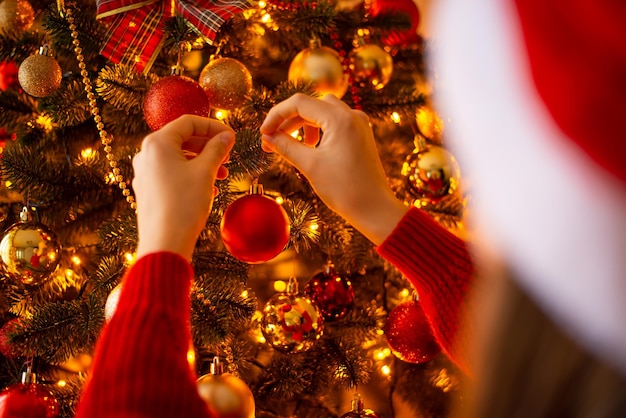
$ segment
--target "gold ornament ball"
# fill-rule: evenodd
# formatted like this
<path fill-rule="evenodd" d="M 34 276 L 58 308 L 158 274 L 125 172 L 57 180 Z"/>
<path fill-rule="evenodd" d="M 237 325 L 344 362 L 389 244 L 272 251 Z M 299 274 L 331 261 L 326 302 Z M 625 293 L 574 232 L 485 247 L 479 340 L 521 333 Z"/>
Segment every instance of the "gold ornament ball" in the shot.
<path fill-rule="evenodd" d="M 240 61 L 230 58 L 219 58 L 211 61 L 204 67 L 200 74 L 198 82 L 205 91 L 209 99 L 211 107 L 228 110 L 232 110 L 241 106 L 245 101 L 252 89 L 252 77 L 248 69 Z"/>
<path fill-rule="evenodd" d="M 60 87 L 62 76 L 62 71 L 57 61 L 52 57 L 40 54 L 36 54 L 30 56 L 23 61 L 18 70 L 18 79 L 20 84 L 25 92 L 35 97 L 45 97 L 56 91 Z"/>
<path fill-rule="evenodd" d="M 42 223 L 27 221 L 14 224 L 7 229 L 0 242 L 0 256 L 6 274 L 12 279 L 19 283 L 30 286 L 37 286 L 44 282 L 56 269 L 59 263 L 61 247 L 55 233 Z"/>
<path fill-rule="evenodd" d="M 339 98 L 345 94 L 348 88 L 348 76 L 344 71 L 340 56 L 336 51 L 328 47 L 312 44 L 312 46 L 298 53 L 291 63 L 288 72 L 288 79 L 292 82 L 299 82 L 312 83 L 314 90 L 322 96 L 329 94 L 333 94 Z"/>
<path fill-rule="evenodd" d="M 221 374 L 208 374 L 201 377 L 197 380 L 197 389 L 200 396 L 206 403 L 212 415 L 217 418 L 255 418 L 255 404 L 253 394 L 247 385 L 240 379 L 229 373 L 223 373 Z"/>
<path fill-rule="evenodd" d="M 323 318 L 320 311 L 310 298 L 302 294 L 285 292 L 274 295 L 265 305 L 261 325 L 261 330 L 268 344 L 279 351 L 287 353 L 297 353 L 309 350 L 323 334 Z"/>
<path fill-rule="evenodd" d="M 361 85 L 371 85 L 374 89 L 379 90 L 385 87 L 390 80 L 393 72 L 393 60 L 390 54 L 378 45 L 372 44 L 365 44 L 353 50 L 350 55 L 350 63 L 354 80 Z"/>
<path fill-rule="evenodd" d="M 402 167 L 402 173 L 407 179 L 408 188 L 419 198 L 426 198 L 431 200 L 431 202 L 435 202 L 448 195 L 455 193 L 459 186 L 460 180 L 460 169 L 458 163 L 453 155 L 443 147 L 435 145 L 428 145 L 421 149 L 417 149 L 407 157 Z"/>
<path fill-rule="evenodd" d="M 32 25 L 34 21 L 34 11 L 30 3 L 26 0 L 3 0 L 0 4 L 0 30 L 4 30 L 6 33 L 13 32 L 22 32 L 28 30 Z"/>
<path fill-rule="evenodd" d="M 416 113 L 416 122 L 419 130 L 422 135 L 427 138 L 434 141 L 441 141 L 442 136 L 444 129 L 444 125 L 443 121 L 429 105 L 421 106 Z"/>

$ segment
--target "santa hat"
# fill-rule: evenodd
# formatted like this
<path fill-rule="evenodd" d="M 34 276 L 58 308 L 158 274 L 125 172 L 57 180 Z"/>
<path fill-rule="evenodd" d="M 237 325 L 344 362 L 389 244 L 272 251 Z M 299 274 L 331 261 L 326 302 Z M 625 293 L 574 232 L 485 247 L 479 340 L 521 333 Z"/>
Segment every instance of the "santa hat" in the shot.
<path fill-rule="evenodd" d="M 616 1 L 551 0 L 439 0 L 434 16 L 434 59 L 436 75 L 435 97 L 442 115 L 451 119 L 448 140 L 473 188 L 477 226 L 514 269 L 520 285 L 557 324 L 590 352 L 626 373 L 626 2 Z"/>

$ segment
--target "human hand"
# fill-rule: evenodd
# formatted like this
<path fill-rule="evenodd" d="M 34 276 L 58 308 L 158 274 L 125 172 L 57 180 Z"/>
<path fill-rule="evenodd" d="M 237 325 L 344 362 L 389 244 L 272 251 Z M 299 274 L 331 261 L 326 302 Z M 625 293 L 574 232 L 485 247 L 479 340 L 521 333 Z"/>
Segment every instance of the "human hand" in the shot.
<path fill-rule="evenodd" d="M 229 152 L 234 144 L 235 135 L 231 128 L 217 121 L 197 116 L 183 115 L 160 129 L 148 135 L 143 141 L 141 151 L 132 159 L 135 176 L 132 184 L 137 204 L 137 220 L 139 240 L 137 250 L 137 257 L 153 252 L 168 251 L 177 253 L 189 260 L 192 255 L 196 240 L 205 225 L 210 212 L 214 196 L 217 191 L 214 184 L 216 178 L 223 179 L 229 173 L 221 164 L 227 161 Z M 199 153 L 193 158 L 189 160 L 183 149 Z"/>
<path fill-rule="evenodd" d="M 310 182 L 315 191 L 330 208 L 342 216 L 378 246 L 393 230 L 408 208 L 397 199 L 390 188 L 378 154 L 374 137 L 366 114 L 352 108 L 331 94 L 319 99 L 302 94 L 297 94 L 273 107 L 268 113 L 261 127 L 263 149 L 269 152 L 276 152 L 296 167 Z M 300 127 L 304 127 L 304 143 L 299 142 L 289 134 Z M 323 134 L 320 141 L 320 128 Z"/>

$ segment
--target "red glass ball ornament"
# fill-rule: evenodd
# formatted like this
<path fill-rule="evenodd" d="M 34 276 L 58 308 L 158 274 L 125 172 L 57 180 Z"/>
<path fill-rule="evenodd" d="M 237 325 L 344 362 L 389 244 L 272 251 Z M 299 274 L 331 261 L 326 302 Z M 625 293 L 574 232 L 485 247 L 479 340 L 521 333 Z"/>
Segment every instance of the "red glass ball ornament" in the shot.
<path fill-rule="evenodd" d="M 325 321 L 331 321 L 343 318 L 353 306 L 355 294 L 351 281 L 342 275 L 337 274 L 333 268 L 329 267 L 327 270 L 316 274 L 305 286 L 304 293 L 311 298 L 314 303 L 318 306 L 323 316 Z"/>
<path fill-rule="evenodd" d="M 0 351 L 6 358 L 11 359 L 18 357 L 20 355 L 19 351 L 9 340 L 9 334 L 14 331 L 14 330 L 18 324 L 19 318 L 14 318 L 5 323 L 0 330 Z"/>
<path fill-rule="evenodd" d="M 265 262 L 275 257 L 283 250 L 289 239 L 290 226 L 286 211 L 274 200 L 261 194 L 254 193 L 242 197 L 233 202 L 226 210 L 221 221 L 221 238 L 226 248 L 233 256 L 241 261 L 253 264 Z"/>
<path fill-rule="evenodd" d="M 207 117 L 210 111 L 210 105 L 208 97 L 200 85 L 195 81 L 189 77 L 178 75 L 172 75 L 161 79 L 152 85 L 146 94 L 143 104 L 143 108 L 144 118 L 149 127 L 154 131 L 159 129 L 168 123 L 185 114 L 189 114 Z"/>
<path fill-rule="evenodd" d="M 421 37 L 416 33 L 420 22 L 420 13 L 418 8 L 413 0 L 371 0 L 370 13 L 374 18 L 382 13 L 400 12 L 408 15 L 411 23 L 411 28 L 403 31 L 393 31 L 386 35 L 382 40 L 384 45 L 391 46 L 405 47 L 409 45 L 419 43 Z"/>
<path fill-rule="evenodd" d="M 18 383 L 9 387 L 0 393 L 0 418 L 56 418 L 59 414 L 59 406 L 57 401 L 49 390 L 38 384 L 31 383 L 29 384 Z"/>
<path fill-rule="evenodd" d="M 413 300 L 399 305 L 392 310 L 388 316 L 385 328 L 385 333 L 388 344 L 394 355 L 405 362 L 418 364 L 430 361 L 440 353 L 441 349 L 434 337 L 429 323 L 418 300 Z"/>

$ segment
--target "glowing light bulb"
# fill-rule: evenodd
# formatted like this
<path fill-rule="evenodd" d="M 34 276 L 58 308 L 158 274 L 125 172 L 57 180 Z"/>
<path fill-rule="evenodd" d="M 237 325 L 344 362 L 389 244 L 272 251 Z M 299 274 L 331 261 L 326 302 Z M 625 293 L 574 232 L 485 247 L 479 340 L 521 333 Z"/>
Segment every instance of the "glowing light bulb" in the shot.
<path fill-rule="evenodd" d="M 397 112 L 393 112 L 391 115 L 391 119 L 394 123 L 399 124 L 401 120 L 400 114 Z"/>

